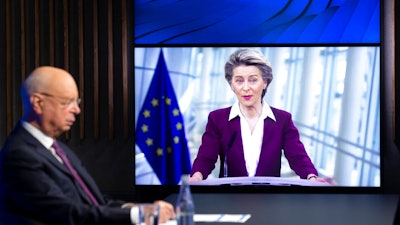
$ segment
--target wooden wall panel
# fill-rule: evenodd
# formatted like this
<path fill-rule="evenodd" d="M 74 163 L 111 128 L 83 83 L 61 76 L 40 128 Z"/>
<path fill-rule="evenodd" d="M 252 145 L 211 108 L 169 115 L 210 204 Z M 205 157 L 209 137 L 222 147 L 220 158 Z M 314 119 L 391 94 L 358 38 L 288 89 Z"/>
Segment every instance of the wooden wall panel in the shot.
<path fill-rule="evenodd" d="M 26 38 L 25 25 L 26 18 L 25 15 L 25 0 L 21 0 L 20 12 L 21 18 L 21 36 L 20 40 L 21 48 L 21 76 L 22 80 L 24 80 L 26 76 L 27 71 L 26 68 L 26 51 L 25 42 Z"/>
<path fill-rule="evenodd" d="M 112 139 L 114 134 L 114 100 L 113 94 L 114 92 L 114 87 L 113 89 L 114 83 L 113 73 L 114 71 L 114 63 L 113 56 L 114 58 L 113 43 L 113 9 L 112 0 L 108 0 L 107 3 L 107 9 L 108 7 L 107 16 L 107 26 L 108 58 L 108 69 L 107 73 L 108 87 L 108 119 L 109 117 L 108 126 L 108 133 L 109 139 Z"/>
<path fill-rule="evenodd" d="M 63 44 L 64 52 L 63 50 L 64 56 L 64 64 L 63 68 L 68 71 L 69 71 L 69 47 L 70 49 L 69 42 L 69 23 L 68 25 L 69 20 L 68 5 L 68 0 L 63 0 L 63 35 L 64 33 L 63 42 L 64 42 Z"/>
<path fill-rule="evenodd" d="M 29 72 L 39 65 L 50 65 L 60 67 L 72 73 L 77 82 L 82 100 L 81 106 L 82 112 L 73 129 L 65 135 L 66 140 L 83 140 L 87 138 L 100 139 L 107 138 L 111 140 L 116 136 L 122 136 L 126 138 L 133 133 L 133 127 L 127 123 L 131 118 L 132 109 L 128 106 L 133 97 L 128 96 L 130 79 L 128 73 L 130 48 L 128 26 L 127 18 L 130 12 L 127 12 L 127 0 L 114 1 L 110 0 L 90 0 L 86 1 L 72 0 L 53 1 L 37 0 L 32 1 L 20 0 L 4 0 L 4 23 L 5 35 L 0 39 L 5 47 L 0 65 L 5 69 L 4 87 L 1 91 L 5 98 L 0 99 L 5 107 L 1 108 L 5 126 L 0 134 L 1 143 L 22 115 L 22 105 L 19 96 L 19 87 Z M 99 32 L 99 27 L 103 31 L 105 28 L 105 32 Z M 117 105 L 124 105 L 117 109 Z M 106 12 L 105 16 L 102 12 Z"/>
<path fill-rule="evenodd" d="M 35 67 L 38 67 L 39 65 L 40 53 L 40 38 L 39 31 L 40 27 L 39 20 L 40 15 L 39 8 L 39 2 L 41 1 L 35 0 L 34 3 L 34 63 Z"/>
<path fill-rule="evenodd" d="M 12 90 L 13 82 L 12 84 L 13 79 L 12 74 L 13 74 L 12 67 L 12 49 L 9 47 L 13 45 L 12 30 L 12 17 L 11 12 L 12 14 L 11 5 L 11 0 L 6 0 L 6 10 L 5 14 L 6 28 L 6 76 L 5 84 L 6 82 L 5 93 L 6 98 L 5 101 L 5 109 L 6 113 L 5 114 L 7 119 L 6 122 L 6 131 L 7 133 L 12 129 L 13 123 L 12 125 L 13 120 L 12 105 L 13 99 Z"/>
<path fill-rule="evenodd" d="M 78 51 L 79 59 L 78 63 L 79 67 L 78 71 L 79 83 L 79 94 L 81 99 L 85 99 L 84 84 L 84 36 L 83 19 L 84 21 L 83 12 L 83 5 L 82 1 L 78 1 Z M 80 107 L 81 107 L 81 114 L 79 120 L 80 130 L 79 135 L 80 139 L 84 139 L 85 135 L 85 128 L 84 124 L 85 120 L 85 105 L 83 101 Z"/>
<path fill-rule="evenodd" d="M 98 28 L 99 24 L 98 23 L 98 11 L 97 13 L 98 4 L 97 0 L 93 0 L 93 93 L 94 99 L 93 97 L 94 102 L 93 121 L 94 137 L 96 140 L 99 136 L 99 128 L 100 130 L 99 121 L 100 121 L 99 116 L 99 94 L 98 96 L 99 90 L 99 53 L 98 34 L 99 36 Z"/>
<path fill-rule="evenodd" d="M 49 34 L 48 32 L 49 40 L 49 65 L 54 66 L 55 64 L 55 36 L 54 38 L 55 30 L 55 22 L 54 24 L 55 19 L 54 0 L 49 0 L 49 5 L 48 9 L 49 15 Z"/>
<path fill-rule="evenodd" d="M 134 175 L 133 167 L 134 163 L 133 123 L 134 119 L 133 96 L 133 57 L 133 2 L 127 0 L 0 0 L 0 143 L 3 144 L 7 136 L 22 116 L 22 103 L 19 93 L 21 84 L 27 75 L 37 66 L 50 65 L 66 69 L 73 75 L 77 82 L 82 102 L 80 106 L 82 111 L 70 132 L 60 138 L 73 148 L 84 163 L 104 192 L 128 195 L 132 192 Z"/>
<path fill-rule="evenodd" d="M 121 55 L 122 61 L 121 59 L 122 65 L 122 107 L 123 117 L 125 121 L 128 121 L 129 116 L 128 115 L 128 105 L 130 105 L 128 97 L 128 34 L 127 29 L 122 29 L 121 34 L 121 49 L 122 47 Z M 123 28 L 128 26 L 127 23 L 127 14 L 126 10 L 121 10 L 121 27 Z M 126 138 L 129 132 L 129 123 L 124 123 L 123 126 L 123 131 Z M 127 7 L 126 1 L 122 1 L 121 5 L 121 9 L 126 9 Z"/>

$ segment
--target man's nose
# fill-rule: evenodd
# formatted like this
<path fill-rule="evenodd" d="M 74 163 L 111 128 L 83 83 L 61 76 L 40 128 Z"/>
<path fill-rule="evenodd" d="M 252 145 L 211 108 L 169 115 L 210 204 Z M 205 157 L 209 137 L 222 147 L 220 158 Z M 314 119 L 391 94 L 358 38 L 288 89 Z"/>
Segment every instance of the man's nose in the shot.
<path fill-rule="evenodd" d="M 73 108 L 72 109 L 74 114 L 80 114 L 81 110 L 79 104 L 78 103 L 74 103 Z"/>

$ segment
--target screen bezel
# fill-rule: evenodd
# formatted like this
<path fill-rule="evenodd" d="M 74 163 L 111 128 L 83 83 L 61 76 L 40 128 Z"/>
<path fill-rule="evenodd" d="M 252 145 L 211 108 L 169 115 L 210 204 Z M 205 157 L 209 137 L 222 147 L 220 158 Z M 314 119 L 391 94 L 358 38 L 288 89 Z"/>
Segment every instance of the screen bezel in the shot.
<path fill-rule="evenodd" d="M 382 193 L 384 190 L 384 172 L 385 174 L 384 167 L 382 146 L 384 146 L 383 142 L 385 141 L 384 132 L 381 131 L 381 148 L 380 152 L 381 156 L 381 181 L 379 187 L 355 187 L 339 186 L 327 187 L 281 186 L 258 186 L 254 185 L 250 186 L 192 186 L 192 191 L 198 193 L 281 193 Z M 381 12 L 380 25 L 381 23 L 380 40 L 381 40 L 378 44 L 374 43 L 365 43 L 361 44 L 347 43 L 342 43 L 334 44 L 330 43 L 322 44 L 321 43 L 315 44 L 261 44 L 257 43 L 253 44 L 174 44 L 134 44 L 134 47 L 152 47 L 158 48 L 167 47 L 261 47 L 274 47 L 285 46 L 305 47 L 326 45 L 333 46 L 379 46 L 381 58 L 380 61 L 380 78 L 381 82 L 380 86 L 381 118 L 381 130 L 385 129 L 387 125 L 385 122 L 385 114 L 384 110 L 385 106 L 383 87 L 384 80 L 393 78 L 387 76 L 391 74 L 385 74 L 384 61 L 385 47 L 384 40 L 385 36 L 383 28 L 383 19 L 384 5 L 381 0 Z M 162 195 L 166 193 L 174 193 L 178 191 L 179 185 L 135 185 L 135 189 L 140 193 L 157 193 Z"/>
<path fill-rule="evenodd" d="M 192 188 L 193 192 L 198 193 L 377 193 L 382 192 L 382 156 L 381 159 L 381 181 L 380 186 L 330 186 L 326 187 L 316 186 L 281 186 L 255 185 L 233 186 L 226 185 L 218 186 L 211 186 L 193 185 Z M 197 45 L 193 46 L 183 45 L 154 45 L 150 46 L 146 45 L 136 45 L 137 48 L 166 48 L 173 47 L 171 48 L 202 47 L 242 47 L 242 48 L 249 47 L 327 47 L 325 46 L 334 47 L 358 47 L 362 46 L 363 47 L 367 46 L 380 47 L 380 51 L 382 54 L 382 47 L 376 44 L 360 45 L 308 45 L 263 45 L 259 44 L 255 45 L 222 45 Z M 179 185 L 144 185 L 135 183 L 135 189 L 141 192 L 146 192 L 152 190 L 153 193 L 175 193 L 178 189 Z M 382 91 L 382 85 L 380 85 L 380 94 Z M 382 79 L 382 72 L 380 72 L 380 79 Z M 382 60 L 379 61 L 382 67 Z M 380 152 L 381 156 L 382 152 Z M 382 133 L 381 138 L 382 140 Z"/>

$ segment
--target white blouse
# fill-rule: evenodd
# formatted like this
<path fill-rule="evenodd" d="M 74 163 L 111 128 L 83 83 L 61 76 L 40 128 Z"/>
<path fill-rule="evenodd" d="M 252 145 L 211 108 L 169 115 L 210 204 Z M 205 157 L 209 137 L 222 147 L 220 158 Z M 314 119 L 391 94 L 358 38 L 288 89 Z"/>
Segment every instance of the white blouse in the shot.
<path fill-rule="evenodd" d="M 263 137 L 264 125 L 264 120 L 268 117 L 276 121 L 275 117 L 269 105 L 263 100 L 262 108 L 262 112 L 260 117 L 257 122 L 253 133 L 251 133 L 250 127 L 247 121 L 244 116 L 240 110 L 238 102 L 235 102 L 232 106 L 230 113 L 229 120 L 230 120 L 238 116 L 240 117 L 241 132 L 244 155 L 248 176 L 255 176 L 256 171 L 258 164 L 261 151 Z"/>

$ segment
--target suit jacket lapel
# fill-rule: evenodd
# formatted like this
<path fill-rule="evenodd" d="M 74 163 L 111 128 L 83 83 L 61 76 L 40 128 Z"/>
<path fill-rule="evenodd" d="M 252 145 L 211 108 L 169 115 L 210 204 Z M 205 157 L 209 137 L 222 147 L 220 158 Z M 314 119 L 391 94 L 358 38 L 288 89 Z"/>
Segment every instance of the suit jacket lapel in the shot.
<path fill-rule="evenodd" d="M 237 131 L 236 137 L 232 145 L 232 149 L 228 149 L 232 153 L 228 153 L 228 158 L 230 158 L 230 160 L 228 160 L 228 175 L 229 173 L 229 168 L 235 168 L 235 169 L 240 175 L 241 176 L 246 176 L 248 175 L 245 163 L 243 148 L 242 138 L 241 134 L 240 119 L 241 118 L 237 117 L 232 120 L 231 120 L 230 124 L 228 140 L 229 142 L 235 131 L 236 133 Z M 229 157 L 229 154 L 236 156 L 234 157 Z"/>
<path fill-rule="evenodd" d="M 262 168 L 262 165 L 265 165 L 267 162 L 268 146 L 271 141 L 272 140 L 270 140 L 274 131 L 274 121 L 269 118 L 266 118 L 264 121 L 264 129 L 263 138 L 260 155 L 258 165 L 256 171 L 256 175 L 260 173 L 262 171 L 258 171 Z"/>
<path fill-rule="evenodd" d="M 73 154 L 72 150 L 68 148 L 65 144 L 61 143 L 60 145 L 64 151 L 68 158 L 71 164 L 80 176 L 94 196 L 100 204 L 104 204 L 104 200 L 102 195 L 95 182 L 85 168 L 81 165 L 80 161 L 77 157 L 76 155 L 71 155 Z M 84 195 L 86 199 L 90 202 L 90 201 L 87 197 L 86 193 L 80 188 L 78 189 L 80 190 L 82 195 Z M 75 183 L 79 186 L 77 182 Z M 70 174 L 69 170 L 68 173 Z"/>
<path fill-rule="evenodd" d="M 57 169 L 61 170 L 65 173 L 69 173 L 68 169 L 60 163 L 48 149 L 47 149 L 36 139 L 27 131 L 20 125 L 19 127 L 18 125 L 18 131 L 20 134 L 22 139 L 23 139 L 32 147 L 32 151 L 34 151 L 39 155 L 45 159 L 53 164 Z"/>
<path fill-rule="evenodd" d="M 67 168 L 61 163 L 57 160 L 55 156 L 27 131 L 23 128 L 20 123 L 16 129 L 16 130 L 20 135 L 28 144 L 32 146 L 32 150 L 36 152 L 39 155 L 45 160 L 49 162 L 57 169 L 63 172 L 67 176 L 71 177 L 72 180 L 74 180 L 73 176 Z M 76 170 L 93 194 L 100 204 L 104 204 L 104 199 L 93 180 L 88 173 L 87 174 L 83 168 L 78 164 L 76 159 L 70 154 L 71 150 L 63 144 L 60 144 L 61 148 L 65 151 L 72 165 Z M 90 202 L 86 194 L 80 187 L 78 183 L 74 181 L 75 186 L 77 186 L 80 194 L 83 198 Z"/>

